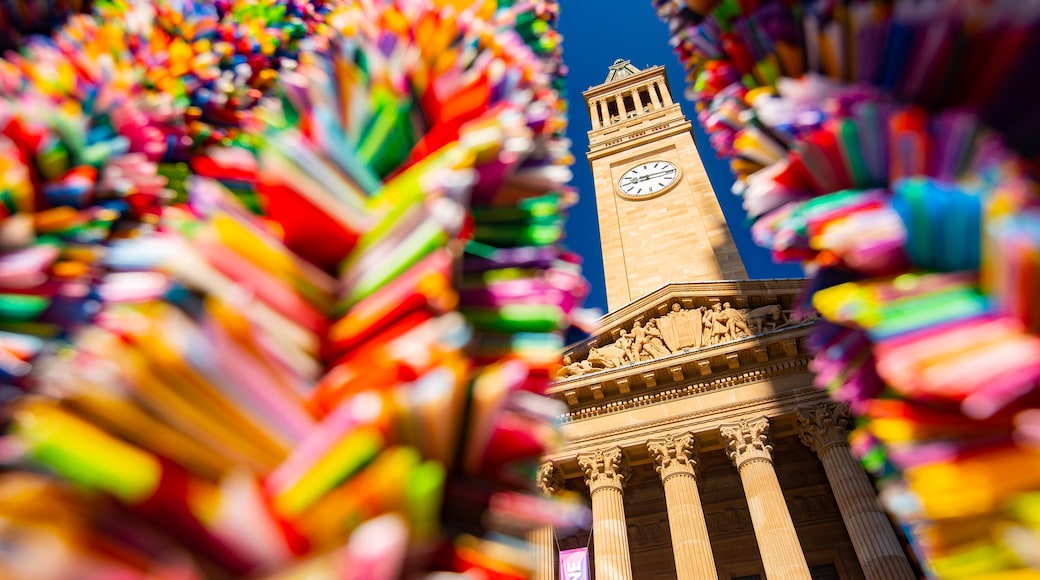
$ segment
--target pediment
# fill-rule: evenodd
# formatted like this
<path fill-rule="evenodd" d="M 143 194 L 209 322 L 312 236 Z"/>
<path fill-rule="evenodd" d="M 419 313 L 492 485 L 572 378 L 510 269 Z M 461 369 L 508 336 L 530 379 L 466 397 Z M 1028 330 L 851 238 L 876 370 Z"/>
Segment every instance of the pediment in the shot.
<path fill-rule="evenodd" d="M 601 373 L 614 371 L 705 349 L 717 350 L 721 346 L 802 324 L 815 317 L 800 316 L 794 311 L 805 284 L 805 279 L 771 279 L 668 284 L 601 318 L 594 333 L 586 340 L 571 345 L 564 352 L 564 365 L 557 377 L 556 385 Z"/>

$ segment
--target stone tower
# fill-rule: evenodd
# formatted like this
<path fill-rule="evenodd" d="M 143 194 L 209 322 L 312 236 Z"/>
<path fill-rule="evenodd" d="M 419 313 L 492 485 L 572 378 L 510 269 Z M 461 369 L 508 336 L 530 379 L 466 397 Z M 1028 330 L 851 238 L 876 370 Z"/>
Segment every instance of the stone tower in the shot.
<path fill-rule="evenodd" d="M 601 238 L 608 306 L 612 311 L 668 283 L 747 279 L 747 274 L 696 149 L 690 123 L 672 100 L 664 67 L 658 65 L 641 71 L 628 61 L 618 59 L 610 68 L 605 82 L 582 93 L 592 121 L 587 157 L 593 172 Z"/>

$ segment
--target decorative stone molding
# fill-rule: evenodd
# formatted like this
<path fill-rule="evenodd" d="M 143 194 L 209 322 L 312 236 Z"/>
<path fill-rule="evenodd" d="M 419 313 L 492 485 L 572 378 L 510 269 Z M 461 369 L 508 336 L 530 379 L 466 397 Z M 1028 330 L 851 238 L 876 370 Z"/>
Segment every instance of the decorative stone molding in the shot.
<path fill-rule="evenodd" d="M 737 423 L 719 425 L 720 433 L 725 444 L 727 454 L 739 469 L 753 461 L 759 461 L 772 462 L 772 446 L 769 441 L 769 433 L 770 425 L 767 417 L 763 416 L 755 419 L 744 419 Z"/>
<path fill-rule="evenodd" d="M 645 392 L 621 402 L 616 401 L 601 405 L 596 405 L 575 409 L 583 402 L 575 391 L 565 391 L 566 401 L 573 410 L 561 416 L 563 422 L 585 419 L 614 413 L 625 408 L 635 408 L 670 400 L 726 388 L 736 387 L 746 384 L 804 372 L 808 369 L 809 358 L 805 357 L 770 365 L 766 367 L 720 376 L 716 378 L 671 388 L 663 388 L 649 392 Z"/>
<path fill-rule="evenodd" d="M 699 460 L 696 448 L 696 442 L 694 437 L 690 432 L 677 435 L 670 434 L 661 439 L 650 440 L 647 444 L 647 448 L 652 459 L 656 470 L 664 483 L 673 476 L 682 475 L 693 477 Z"/>
<path fill-rule="evenodd" d="M 608 449 L 601 450 L 588 454 L 582 454 L 577 457 L 578 464 L 585 474 L 586 482 L 593 494 L 603 488 L 612 488 L 620 491 L 623 487 L 624 482 L 629 476 L 628 466 L 621 448 L 616 446 Z"/>
<path fill-rule="evenodd" d="M 603 439 L 616 439 L 642 431 L 666 425 L 679 424 L 689 421 L 693 421 L 707 416 L 734 411 L 766 403 L 777 403 L 781 401 L 791 401 L 783 405 L 784 413 L 789 412 L 788 408 L 794 411 L 795 400 L 801 397 L 816 394 L 823 396 L 821 391 L 817 387 L 810 386 L 785 392 L 782 397 L 774 396 L 756 398 L 686 413 L 672 415 L 662 418 L 643 422 L 636 425 L 626 425 L 596 432 L 581 436 L 569 438 L 567 442 L 567 447 L 582 447 L 585 442 Z"/>
<path fill-rule="evenodd" d="M 563 490 L 565 483 L 560 471 L 552 461 L 547 461 L 539 466 L 536 478 L 536 485 L 541 492 L 545 495 L 552 495 Z"/>
<path fill-rule="evenodd" d="M 831 447 L 848 444 L 847 435 L 851 427 L 852 421 L 848 406 L 843 403 L 828 402 L 809 409 L 800 409 L 798 413 L 799 437 L 802 443 L 809 447 L 821 457 Z"/>

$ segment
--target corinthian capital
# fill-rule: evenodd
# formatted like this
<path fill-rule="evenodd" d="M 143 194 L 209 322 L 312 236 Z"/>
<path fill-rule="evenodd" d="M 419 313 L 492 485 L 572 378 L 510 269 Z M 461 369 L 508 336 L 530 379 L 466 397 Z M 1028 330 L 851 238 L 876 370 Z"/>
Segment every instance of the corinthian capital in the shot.
<path fill-rule="evenodd" d="M 559 471 L 553 462 L 550 461 L 540 464 L 536 477 L 536 485 L 544 495 L 552 495 L 564 489 L 564 481 Z"/>
<path fill-rule="evenodd" d="M 628 467 L 621 448 L 616 446 L 615 447 L 597 451 L 589 454 L 578 455 L 578 464 L 585 473 L 586 483 L 592 492 L 605 487 L 611 487 L 620 490 L 628 476 Z"/>
<path fill-rule="evenodd" d="M 755 419 L 744 419 L 737 423 L 720 425 L 720 433 L 726 445 L 727 454 L 739 469 L 748 462 L 756 460 L 772 461 L 771 453 L 772 447 L 769 441 L 769 421 L 765 416 Z"/>
<path fill-rule="evenodd" d="M 663 438 L 648 441 L 647 446 L 656 470 L 664 482 L 674 475 L 682 474 L 693 476 L 699 460 L 696 448 L 696 443 L 693 435 L 688 432 L 677 435 L 668 434 Z"/>
<path fill-rule="evenodd" d="M 850 429 L 852 421 L 847 405 L 835 402 L 829 402 L 817 406 L 811 409 L 800 410 L 798 414 L 799 432 L 799 437 L 802 442 L 820 455 L 832 447 L 842 445 L 847 445 L 847 434 Z"/>

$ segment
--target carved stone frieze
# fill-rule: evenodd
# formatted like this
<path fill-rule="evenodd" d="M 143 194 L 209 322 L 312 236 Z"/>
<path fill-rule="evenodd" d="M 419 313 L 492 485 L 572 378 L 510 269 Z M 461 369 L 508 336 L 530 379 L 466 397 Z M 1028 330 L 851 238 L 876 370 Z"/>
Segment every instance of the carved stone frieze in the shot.
<path fill-rule="evenodd" d="M 777 329 L 799 321 L 792 319 L 789 312 L 778 303 L 753 308 L 735 309 L 730 302 L 720 298 L 707 298 L 704 305 L 693 307 L 691 300 L 687 299 L 689 309 L 676 300 L 663 315 L 646 319 L 641 316 L 634 318 L 629 327 L 617 328 L 600 339 L 589 344 L 587 352 L 576 352 L 564 357 L 564 365 L 557 373 L 557 378 L 564 379 L 622 367 L 640 362 L 658 359 L 674 354 L 725 343 Z M 603 342 L 613 337 L 613 341 Z"/>
<path fill-rule="evenodd" d="M 772 446 L 769 439 L 770 424 L 767 418 L 763 416 L 756 419 L 744 419 L 737 423 L 731 424 L 724 424 L 719 427 L 722 438 L 726 446 L 726 453 L 738 468 L 738 469 L 749 462 L 759 460 L 772 461 Z"/>
<path fill-rule="evenodd" d="M 571 410 L 560 417 L 563 422 L 592 418 L 618 412 L 625 409 L 641 407 L 661 402 L 762 381 L 775 379 L 785 376 L 807 372 L 809 357 L 784 361 L 742 372 L 732 372 L 710 379 L 703 379 L 697 382 L 673 387 L 666 387 L 657 382 L 658 389 L 642 391 L 637 394 L 634 390 L 631 396 L 623 401 L 613 401 L 601 405 L 591 404 L 589 395 L 575 390 L 565 390 L 555 396 L 565 399 Z"/>
<path fill-rule="evenodd" d="M 690 433 L 684 433 L 677 435 L 667 435 L 663 438 L 651 440 L 647 443 L 647 448 L 656 470 L 661 477 L 662 481 L 666 481 L 671 477 L 677 475 L 693 476 L 699 460 L 694 436 Z"/>
<path fill-rule="evenodd" d="M 578 455 L 577 460 L 579 466 L 585 474 L 585 480 L 592 493 L 607 487 L 620 490 L 629 476 L 629 469 L 621 447 L 617 446 L 585 454 Z"/>
<path fill-rule="evenodd" d="M 852 424 L 848 406 L 842 403 L 834 402 L 827 402 L 809 409 L 803 409 L 798 412 L 799 437 L 801 441 L 820 456 L 829 448 L 839 445 L 847 445 L 847 436 Z"/>

